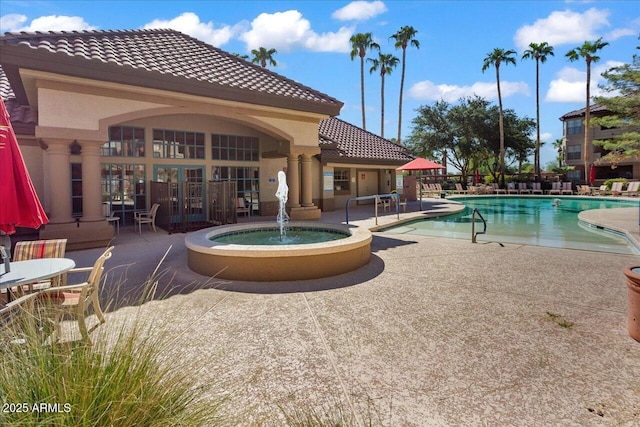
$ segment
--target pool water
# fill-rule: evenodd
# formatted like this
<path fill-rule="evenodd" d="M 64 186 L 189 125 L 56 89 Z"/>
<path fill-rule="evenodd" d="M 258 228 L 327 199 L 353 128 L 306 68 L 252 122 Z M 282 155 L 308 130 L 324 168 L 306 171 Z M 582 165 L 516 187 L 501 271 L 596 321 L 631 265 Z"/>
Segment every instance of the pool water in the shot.
<path fill-rule="evenodd" d="M 397 234 L 415 234 L 466 239 L 471 240 L 472 216 L 473 209 L 477 208 L 487 222 L 487 233 L 476 236 L 478 241 L 524 244 L 549 247 L 577 249 L 627 254 L 636 254 L 640 253 L 625 237 L 580 223 L 578 219 L 578 213 L 584 210 L 623 207 L 638 207 L 640 203 L 632 201 L 582 198 L 532 197 L 477 197 L 470 198 L 455 198 L 467 207 L 460 213 L 438 218 L 418 220 L 383 230 L 387 232 Z M 483 223 L 476 217 L 476 232 L 483 230 Z"/>

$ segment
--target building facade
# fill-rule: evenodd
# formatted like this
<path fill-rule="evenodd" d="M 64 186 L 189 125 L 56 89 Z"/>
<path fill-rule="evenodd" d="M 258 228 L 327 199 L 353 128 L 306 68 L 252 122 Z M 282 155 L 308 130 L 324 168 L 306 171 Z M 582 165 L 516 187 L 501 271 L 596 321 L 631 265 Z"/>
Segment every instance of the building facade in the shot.
<path fill-rule="evenodd" d="M 137 30 L 133 31 L 111 31 L 8 33 L 0 38 L 0 94 L 5 102 L 30 174 L 51 222 L 40 230 L 41 238 L 67 237 L 70 248 L 102 246 L 113 237 L 113 228 L 104 220 L 106 207 L 125 224 L 131 224 L 135 213 L 150 208 L 150 182 L 202 182 L 228 180 L 236 182 L 238 195 L 246 201 L 252 215 L 274 215 L 277 208 L 277 171 L 286 171 L 289 188 L 288 209 L 293 220 L 320 219 L 322 208 L 335 208 L 335 186 L 329 191 L 328 178 L 337 179 L 332 165 L 322 160 L 320 124 L 339 114 L 342 103 L 334 98 L 173 30 Z M 189 212 L 190 220 L 205 216 L 206 200 L 200 208 Z M 394 158 L 386 160 L 389 172 L 400 162 Z M 373 166 L 374 170 L 382 169 L 384 161 Z M 378 192 L 391 187 L 378 185 Z"/>
<path fill-rule="evenodd" d="M 574 170 L 569 172 L 567 178 L 576 182 L 585 182 L 584 148 L 585 128 L 584 122 L 585 118 L 585 108 L 564 114 L 560 119 L 563 123 L 563 147 L 564 161 L 567 166 L 574 166 Z M 599 126 L 592 126 L 590 134 L 591 143 L 589 145 L 591 163 L 595 162 L 595 183 L 600 184 L 606 180 L 614 178 L 640 179 L 640 159 L 630 159 L 619 163 L 613 166 L 609 163 L 598 161 L 609 152 L 602 147 L 594 145 L 591 141 L 609 139 L 626 131 L 619 128 L 603 128 Z M 590 109 L 591 118 L 605 116 L 611 113 L 603 107 L 594 104 Z"/>

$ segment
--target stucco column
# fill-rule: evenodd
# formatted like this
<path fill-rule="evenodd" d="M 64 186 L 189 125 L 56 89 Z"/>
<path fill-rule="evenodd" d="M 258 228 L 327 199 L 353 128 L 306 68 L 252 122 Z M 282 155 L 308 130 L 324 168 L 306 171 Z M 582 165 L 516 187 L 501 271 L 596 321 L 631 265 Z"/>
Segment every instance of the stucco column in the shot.
<path fill-rule="evenodd" d="M 307 154 L 302 154 L 301 159 L 301 185 L 302 207 L 309 207 L 314 206 L 312 200 L 312 176 L 311 155 Z"/>
<path fill-rule="evenodd" d="M 287 160 L 287 183 L 289 190 L 288 200 L 287 207 L 293 208 L 300 207 L 300 191 L 298 165 L 298 159 L 299 155 L 289 153 Z"/>
<path fill-rule="evenodd" d="M 81 142 L 82 174 L 83 215 L 81 221 L 85 222 L 100 221 L 106 221 L 102 209 L 101 184 L 101 176 L 100 149 L 102 142 L 91 141 L 91 142 Z"/>
<path fill-rule="evenodd" d="M 60 141 L 46 140 L 48 160 L 49 165 L 48 190 L 50 195 L 50 201 L 49 224 L 56 224 L 73 223 L 75 220 L 72 215 L 72 202 L 70 158 L 69 141 Z"/>

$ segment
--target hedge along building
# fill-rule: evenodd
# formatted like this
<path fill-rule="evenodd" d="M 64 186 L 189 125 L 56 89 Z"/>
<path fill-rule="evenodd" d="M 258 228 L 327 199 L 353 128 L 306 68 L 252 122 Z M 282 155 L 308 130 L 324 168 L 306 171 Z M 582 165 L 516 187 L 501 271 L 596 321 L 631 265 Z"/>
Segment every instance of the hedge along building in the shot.
<path fill-rule="evenodd" d="M 292 220 L 320 219 L 320 206 L 331 210 L 336 204 L 330 199 L 343 197 L 344 190 L 331 191 L 326 180 L 344 177 L 333 174 L 331 163 L 323 162 L 319 140 L 319 125 L 339 113 L 343 104 L 336 99 L 173 30 L 135 30 L 131 31 L 110 31 L 7 33 L 0 38 L 0 94 L 7 104 L 31 177 L 49 215 L 50 223 L 40 230 L 40 238 L 69 238 L 69 248 L 101 246 L 113 237 L 113 230 L 104 218 L 104 202 L 126 223 L 133 223 L 133 212 L 149 209 L 150 181 L 181 181 L 236 180 L 239 196 L 248 200 L 254 213 L 273 215 L 276 211 L 277 171 L 286 170 L 289 187 L 288 207 Z M 384 165 L 374 162 L 367 170 L 380 170 Z M 388 159 L 389 170 L 402 161 Z M 362 159 L 354 159 L 352 166 L 363 166 Z M 357 186 L 349 191 L 355 195 L 362 191 Z M 336 148 L 336 141 L 326 146 L 330 151 Z M 348 168 L 353 175 L 358 169 Z"/>

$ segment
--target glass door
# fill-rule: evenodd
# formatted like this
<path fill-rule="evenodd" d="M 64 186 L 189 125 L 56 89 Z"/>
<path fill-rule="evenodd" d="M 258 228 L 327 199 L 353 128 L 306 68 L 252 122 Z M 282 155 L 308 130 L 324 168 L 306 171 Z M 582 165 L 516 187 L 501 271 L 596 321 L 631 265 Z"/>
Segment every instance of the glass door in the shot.
<path fill-rule="evenodd" d="M 206 221 L 206 216 L 204 194 L 204 166 L 185 166 L 163 165 L 154 165 L 154 180 L 156 181 L 169 183 L 169 191 L 171 202 L 171 223 L 179 223 Z"/>

